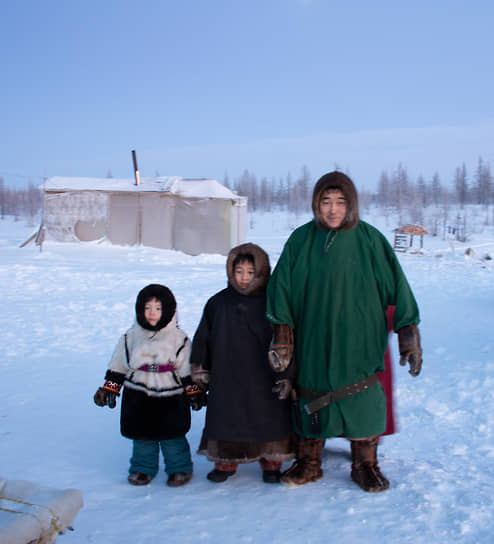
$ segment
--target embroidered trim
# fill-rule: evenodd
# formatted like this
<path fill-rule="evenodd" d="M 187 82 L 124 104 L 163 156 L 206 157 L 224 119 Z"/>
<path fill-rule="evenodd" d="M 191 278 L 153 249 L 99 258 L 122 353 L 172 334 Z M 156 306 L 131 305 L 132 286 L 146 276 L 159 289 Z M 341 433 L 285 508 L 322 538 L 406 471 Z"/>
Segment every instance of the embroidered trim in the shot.
<path fill-rule="evenodd" d="M 120 395 L 120 390 L 122 386 L 116 382 L 110 380 L 106 380 L 103 385 L 103 389 L 116 394 L 116 395 Z"/>

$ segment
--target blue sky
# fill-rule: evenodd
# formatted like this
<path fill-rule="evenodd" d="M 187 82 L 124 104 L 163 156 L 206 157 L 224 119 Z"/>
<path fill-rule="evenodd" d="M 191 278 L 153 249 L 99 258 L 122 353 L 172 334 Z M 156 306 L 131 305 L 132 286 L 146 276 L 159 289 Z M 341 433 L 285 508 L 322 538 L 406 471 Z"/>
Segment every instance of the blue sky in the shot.
<path fill-rule="evenodd" d="M 255 0 L 160 0 L 44 0 L 2 0 L 0 27 L 1 64 L 0 107 L 0 174 L 9 185 L 41 181 L 43 176 L 105 176 L 109 170 L 116 177 L 133 177 L 131 150 L 136 149 L 141 176 L 172 175 L 191 177 L 237 178 L 246 168 L 260 177 L 283 177 L 289 172 L 296 176 L 306 164 L 314 179 L 337 166 L 349 172 L 360 187 L 375 187 L 381 170 L 393 171 L 401 161 L 413 178 L 422 173 L 429 180 L 437 170 L 445 184 L 450 182 L 456 167 L 464 161 L 471 176 L 480 156 L 492 165 L 494 158 L 494 3 L 490 1 L 422 0 L 409 1 Z"/>

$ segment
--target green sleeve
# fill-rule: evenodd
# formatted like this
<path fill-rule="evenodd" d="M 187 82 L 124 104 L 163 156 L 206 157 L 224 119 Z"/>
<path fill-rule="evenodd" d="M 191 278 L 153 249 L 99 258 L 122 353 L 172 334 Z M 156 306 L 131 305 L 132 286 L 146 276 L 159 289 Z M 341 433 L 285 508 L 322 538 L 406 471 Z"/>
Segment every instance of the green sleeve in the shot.
<path fill-rule="evenodd" d="M 292 276 L 291 272 L 293 268 L 292 261 L 291 236 L 285 245 L 268 283 L 267 290 L 267 300 L 266 315 L 269 321 L 275 324 L 286 324 L 294 329 L 294 324 L 292 306 Z"/>
<path fill-rule="evenodd" d="M 393 325 L 395 331 L 407 325 L 420 323 L 419 309 L 413 293 L 396 255 L 392 247 L 383 235 L 380 233 L 375 245 L 375 263 L 380 281 L 381 294 L 385 307 L 390 306 L 395 306 Z"/>

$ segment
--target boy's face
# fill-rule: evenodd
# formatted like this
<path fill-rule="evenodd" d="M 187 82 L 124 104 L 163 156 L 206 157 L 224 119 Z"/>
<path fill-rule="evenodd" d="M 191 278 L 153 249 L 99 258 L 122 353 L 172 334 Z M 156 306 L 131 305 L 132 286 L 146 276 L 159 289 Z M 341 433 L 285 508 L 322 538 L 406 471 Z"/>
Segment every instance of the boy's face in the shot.
<path fill-rule="evenodd" d="M 234 279 L 237 285 L 241 288 L 246 288 L 251 282 L 255 275 L 255 268 L 253 264 L 248 261 L 241 261 L 235 266 L 234 271 Z"/>
<path fill-rule="evenodd" d="M 144 310 L 144 317 L 149 324 L 154 327 L 160 320 L 162 315 L 162 304 L 157 298 L 153 298 L 145 303 Z"/>

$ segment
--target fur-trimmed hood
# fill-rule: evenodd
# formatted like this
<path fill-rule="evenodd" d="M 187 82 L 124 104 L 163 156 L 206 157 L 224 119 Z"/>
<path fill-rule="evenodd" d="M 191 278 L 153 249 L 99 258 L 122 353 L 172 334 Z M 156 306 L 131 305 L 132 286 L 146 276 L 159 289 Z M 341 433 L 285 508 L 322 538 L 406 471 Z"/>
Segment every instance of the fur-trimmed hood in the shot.
<path fill-rule="evenodd" d="M 150 284 L 143 288 L 138 294 L 135 305 L 136 317 L 137 323 L 143 328 L 148 330 L 157 331 L 162 329 L 168 325 L 176 313 L 176 301 L 174 295 L 168 287 L 158 284 Z M 145 305 L 151 298 L 155 298 L 161 302 L 162 308 L 162 314 L 160 319 L 155 326 L 150 325 L 144 317 L 144 311 Z"/>
<path fill-rule="evenodd" d="M 252 243 L 245 243 L 231 249 L 227 257 L 226 268 L 229 285 L 237 292 L 244 295 L 250 295 L 262 291 L 266 288 L 270 275 L 271 269 L 268 254 L 259 246 Z M 239 287 L 234 280 L 233 273 L 233 263 L 239 254 L 250 254 L 254 257 L 255 274 L 254 278 L 246 288 Z"/>
<path fill-rule="evenodd" d="M 345 197 L 347 202 L 347 214 L 341 225 L 337 230 L 348 230 L 353 228 L 359 223 L 358 196 L 357 191 L 353 182 L 348 176 L 341 172 L 333 171 L 322 176 L 316 183 L 313 190 L 312 207 L 315 220 L 318 226 L 323 229 L 328 230 L 328 227 L 321 217 L 319 210 L 319 205 L 323 194 L 327 191 L 333 189 L 341 191 Z"/>

